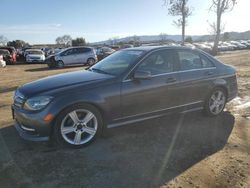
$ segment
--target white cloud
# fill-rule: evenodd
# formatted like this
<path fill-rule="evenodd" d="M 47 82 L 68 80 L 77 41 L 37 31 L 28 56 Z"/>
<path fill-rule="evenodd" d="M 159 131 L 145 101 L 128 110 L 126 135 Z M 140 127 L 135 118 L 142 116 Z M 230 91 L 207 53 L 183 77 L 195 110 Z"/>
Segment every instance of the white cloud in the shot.
<path fill-rule="evenodd" d="M 21 24 L 19 25 L 0 25 L 0 28 L 1 34 L 47 34 L 55 32 L 61 31 L 62 24 Z"/>

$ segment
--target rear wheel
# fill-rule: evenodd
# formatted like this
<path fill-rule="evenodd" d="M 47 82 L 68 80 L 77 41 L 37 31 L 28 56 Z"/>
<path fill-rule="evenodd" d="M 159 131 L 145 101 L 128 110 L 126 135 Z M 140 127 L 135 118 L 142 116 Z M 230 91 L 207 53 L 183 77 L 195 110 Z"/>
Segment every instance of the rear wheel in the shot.
<path fill-rule="evenodd" d="M 85 146 L 89 144 L 95 140 L 95 139 L 100 133 L 102 129 L 103 125 L 102 117 L 100 113 L 94 106 L 86 104 L 78 104 L 80 105 L 75 105 L 66 109 L 58 116 L 54 130 L 54 135 L 56 140 L 59 144 L 60 145 L 66 145 L 72 147 L 80 147 Z"/>
<path fill-rule="evenodd" d="M 87 61 L 87 63 L 90 67 L 91 66 L 95 64 L 95 59 L 91 58 L 90 57 Z"/>
<path fill-rule="evenodd" d="M 220 114 L 223 110 L 225 106 L 226 102 L 226 93 L 224 89 L 220 88 L 215 88 L 211 93 L 209 97 L 207 99 L 205 105 L 205 111 L 207 115 L 211 116 L 215 116 Z"/>

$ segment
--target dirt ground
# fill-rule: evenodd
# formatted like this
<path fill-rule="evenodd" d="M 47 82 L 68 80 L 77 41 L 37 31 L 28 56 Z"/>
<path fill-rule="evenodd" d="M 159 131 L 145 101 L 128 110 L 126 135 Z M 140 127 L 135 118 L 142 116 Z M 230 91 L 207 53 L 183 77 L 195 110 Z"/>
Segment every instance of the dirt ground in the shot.
<path fill-rule="evenodd" d="M 21 139 L 13 127 L 13 122 L 11 118 L 10 106 L 12 101 L 12 94 L 16 87 L 29 81 L 58 73 L 82 69 L 84 67 L 74 67 L 57 70 L 50 70 L 44 65 L 39 64 L 31 65 L 21 65 L 9 66 L 4 69 L 0 68 L 0 187 L 90 187 L 165 187 L 202 187 L 246 187 L 250 187 L 250 84 L 250 51 L 238 51 L 223 54 L 217 57 L 226 63 L 236 66 L 238 73 L 239 97 L 228 104 L 224 113 L 215 118 L 204 117 L 201 112 L 178 115 L 173 115 L 117 128 L 110 129 L 107 136 L 100 138 L 94 143 L 88 147 L 76 150 L 66 149 L 57 149 L 47 142 L 28 142 Z"/>

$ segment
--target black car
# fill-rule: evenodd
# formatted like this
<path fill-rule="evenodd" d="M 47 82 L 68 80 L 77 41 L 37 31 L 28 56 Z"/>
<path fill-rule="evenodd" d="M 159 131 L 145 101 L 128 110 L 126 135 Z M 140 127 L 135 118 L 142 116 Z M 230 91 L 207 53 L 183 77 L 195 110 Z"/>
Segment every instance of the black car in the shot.
<path fill-rule="evenodd" d="M 98 61 L 99 61 L 110 55 L 115 52 L 115 50 L 111 48 L 107 47 L 101 47 L 96 49 L 96 53 Z"/>
<path fill-rule="evenodd" d="M 30 140 L 47 140 L 52 137 L 60 144 L 65 144 L 71 146 L 78 147 L 91 143 L 104 129 L 158 117 L 171 113 L 178 112 L 186 112 L 203 109 L 206 114 L 212 116 L 219 115 L 223 110 L 226 103 L 237 96 L 237 83 L 235 69 L 220 62 L 203 51 L 182 47 L 154 47 L 149 47 L 131 48 L 118 51 L 92 66 L 87 70 L 66 73 L 48 77 L 23 85 L 16 90 L 14 96 L 14 102 L 12 106 L 13 117 L 16 121 L 15 126 L 22 138 Z"/>
<path fill-rule="evenodd" d="M 11 55 L 9 51 L 4 49 L 0 49 L 0 55 L 4 56 L 3 57 L 3 60 L 8 63 L 11 62 Z"/>
<path fill-rule="evenodd" d="M 7 62 L 11 64 L 15 64 L 16 63 L 16 59 L 17 55 L 16 50 L 14 47 L 0 47 L 0 50 L 8 50 L 10 54 L 9 58 Z"/>

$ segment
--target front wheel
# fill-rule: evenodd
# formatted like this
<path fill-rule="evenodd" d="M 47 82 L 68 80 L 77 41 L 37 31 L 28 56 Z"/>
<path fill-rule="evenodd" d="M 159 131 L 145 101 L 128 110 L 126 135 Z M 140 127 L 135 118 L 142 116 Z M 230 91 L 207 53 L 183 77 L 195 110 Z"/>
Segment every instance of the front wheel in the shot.
<path fill-rule="evenodd" d="M 97 136 L 98 136 L 102 129 L 103 124 L 102 117 L 100 113 L 94 106 L 86 104 L 81 104 L 79 105 L 75 105 L 71 107 L 68 108 L 61 113 L 57 119 L 56 124 L 54 130 L 54 135 L 56 140 L 59 144 L 60 145 L 66 145 L 72 147 L 80 147 L 85 146 L 89 144 L 94 141 Z"/>
<path fill-rule="evenodd" d="M 223 110 L 225 106 L 226 102 L 226 94 L 224 90 L 220 88 L 217 88 L 213 90 L 210 95 L 207 99 L 205 105 L 205 111 L 207 115 L 211 116 L 215 116 L 220 114 Z"/>

